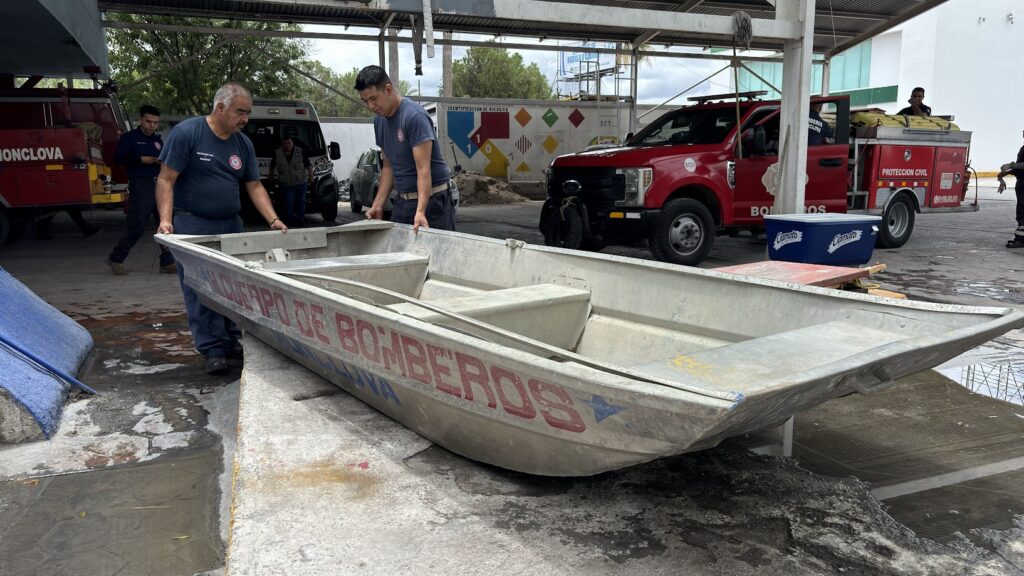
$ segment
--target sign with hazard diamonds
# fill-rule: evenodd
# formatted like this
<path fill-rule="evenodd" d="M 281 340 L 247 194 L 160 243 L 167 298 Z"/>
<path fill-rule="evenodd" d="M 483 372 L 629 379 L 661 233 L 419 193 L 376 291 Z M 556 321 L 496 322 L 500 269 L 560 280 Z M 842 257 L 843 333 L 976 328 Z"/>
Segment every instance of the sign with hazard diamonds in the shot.
<path fill-rule="evenodd" d="M 625 131 L 621 128 L 628 125 L 628 107 L 601 106 L 597 103 L 550 101 L 540 105 L 488 100 L 460 100 L 456 103 L 437 102 L 438 128 L 442 134 L 441 147 L 447 160 L 459 163 L 466 169 L 513 181 L 540 182 L 545 179 L 544 170 L 557 155 L 581 151 L 593 145 L 614 145 L 620 142 Z"/>

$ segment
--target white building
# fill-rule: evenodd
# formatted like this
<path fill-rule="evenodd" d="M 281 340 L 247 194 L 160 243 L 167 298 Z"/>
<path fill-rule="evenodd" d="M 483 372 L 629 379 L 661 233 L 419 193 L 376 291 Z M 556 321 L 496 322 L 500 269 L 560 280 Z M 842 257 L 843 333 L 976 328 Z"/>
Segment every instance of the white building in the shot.
<path fill-rule="evenodd" d="M 1024 106 L 1020 105 L 1024 82 L 1020 59 L 1024 51 L 1024 0 L 950 0 L 886 33 L 844 52 L 832 60 L 829 85 L 831 94 L 850 94 L 853 107 L 877 107 L 893 113 L 906 106 L 912 89 L 918 86 L 926 89 L 925 101 L 936 115 L 953 115 L 961 129 L 972 131 L 971 164 L 979 172 L 995 172 L 1003 162 L 1013 161 L 1021 145 L 1024 128 Z M 750 67 L 781 88 L 781 65 L 756 64 Z M 740 73 L 740 90 L 771 89 L 748 73 Z M 821 91 L 821 66 L 816 66 L 811 92 Z"/>

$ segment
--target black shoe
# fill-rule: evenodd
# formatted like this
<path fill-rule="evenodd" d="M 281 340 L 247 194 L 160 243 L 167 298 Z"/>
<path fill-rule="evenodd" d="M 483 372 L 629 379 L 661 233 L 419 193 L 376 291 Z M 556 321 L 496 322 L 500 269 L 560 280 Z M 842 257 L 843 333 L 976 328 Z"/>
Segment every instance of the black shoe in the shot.
<path fill-rule="evenodd" d="M 222 375 L 227 374 L 230 370 L 230 368 L 225 357 L 223 356 L 208 356 L 207 359 L 206 372 L 211 375 Z"/>
<path fill-rule="evenodd" d="M 244 351 L 242 346 L 240 342 L 235 342 L 227 352 L 227 358 L 233 360 L 240 360 L 244 359 Z"/>
<path fill-rule="evenodd" d="M 1024 237 L 1019 236 L 1015 236 L 1015 237 L 1006 243 L 1006 248 L 1019 248 L 1024 247 Z"/>

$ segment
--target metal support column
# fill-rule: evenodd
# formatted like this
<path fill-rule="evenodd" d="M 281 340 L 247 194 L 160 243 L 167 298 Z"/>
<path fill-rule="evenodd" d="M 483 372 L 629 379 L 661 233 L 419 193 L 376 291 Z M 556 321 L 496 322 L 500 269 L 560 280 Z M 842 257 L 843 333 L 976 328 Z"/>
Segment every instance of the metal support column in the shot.
<path fill-rule="evenodd" d="M 634 43 L 631 52 L 631 61 L 630 65 L 631 69 L 630 104 L 629 132 L 635 134 L 637 130 L 637 102 L 639 62 L 639 46 Z"/>
<path fill-rule="evenodd" d="M 804 212 L 806 176 L 809 107 L 812 49 L 814 34 L 814 0 L 778 0 L 776 4 L 776 18 L 795 24 L 800 32 L 795 40 L 786 40 L 784 44 L 782 105 L 780 122 L 779 183 L 775 193 L 774 212 L 782 214 L 799 214 Z"/>
<path fill-rule="evenodd" d="M 831 58 L 827 56 L 822 64 L 822 79 L 821 96 L 827 96 L 830 94 L 830 90 L 829 86 L 830 82 L 830 72 Z"/>

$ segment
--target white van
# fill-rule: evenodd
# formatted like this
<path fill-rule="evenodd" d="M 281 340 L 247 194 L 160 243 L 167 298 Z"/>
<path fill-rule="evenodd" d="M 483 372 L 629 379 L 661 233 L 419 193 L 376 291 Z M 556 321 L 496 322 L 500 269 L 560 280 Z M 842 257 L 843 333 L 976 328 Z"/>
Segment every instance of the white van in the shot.
<path fill-rule="evenodd" d="M 312 104 L 306 101 L 290 100 L 254 99 L 252 112 L 244 131 L 253 143 L 258 162 L 260 175 L 266 188 L 277 206 L 275 188 L 269 177 L 270 162 L 280 144 L 281 137 L 286 134 L 292 136 L 295 145 L 305 150 L 313 167 L 314 183 L 306 193 L 306 213 L 319 212 L 325 222 L 333 222 L 337 216 L 340 189 L 334 173 L 332 160 L 341 158 L 340 147 L 337 142 L 325 143 L 317 114 Z M 244 200 L 248 195 L 242 194 Z"/>

